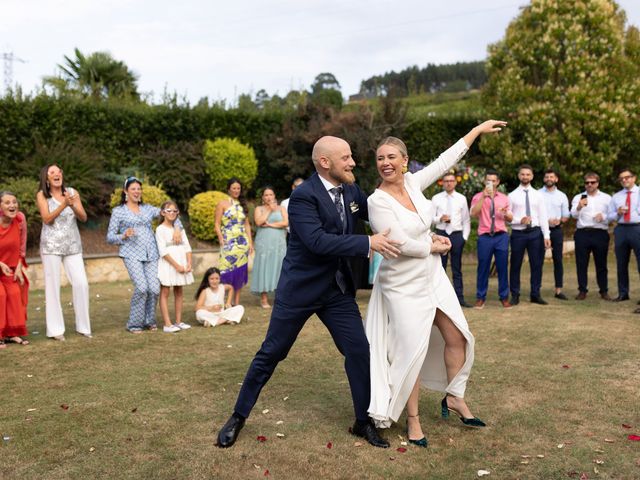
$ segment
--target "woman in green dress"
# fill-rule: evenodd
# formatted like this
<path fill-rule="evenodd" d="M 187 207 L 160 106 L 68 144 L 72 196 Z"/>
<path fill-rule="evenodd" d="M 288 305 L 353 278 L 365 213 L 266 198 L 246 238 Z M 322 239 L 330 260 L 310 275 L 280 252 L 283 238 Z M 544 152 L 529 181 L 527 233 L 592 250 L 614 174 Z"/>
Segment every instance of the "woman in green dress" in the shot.
<path fill-rule="evenodd" d="M 287 210 L 277 203 L 275 193 L 272 187 L 264 186 L 262 196 L 262 205 L 257 207 L 254 212 L 254 220 L 257 227 L 255 242 L 255 248 L 256 252 L 253 265 L 252 277 L 250 291 L 255 294 L 261 294 L 261 307 L 270 308 L 268 293 L 275 291 L 277 286 L 284 257 L 286 253 L 286 231 L 288 224 Z"/>
<path fill-rule="evenodd" d="M 228 198 L 219 202 L 216 207 L 215 216 L 215 228 L 220 247 L 220 252 L 218 268 L 221 272 L 221 283 L 234 286 L 234 300 L 233 305 L 239 305 L 241 288 L 248 283 L 248 259 L 253 250 L 253 246 L 250 223 L 248 217 L 248 209 L 245 201 L 242 197 L 242 183 L 236 178 L 231 178 L 227 183 Z"/>

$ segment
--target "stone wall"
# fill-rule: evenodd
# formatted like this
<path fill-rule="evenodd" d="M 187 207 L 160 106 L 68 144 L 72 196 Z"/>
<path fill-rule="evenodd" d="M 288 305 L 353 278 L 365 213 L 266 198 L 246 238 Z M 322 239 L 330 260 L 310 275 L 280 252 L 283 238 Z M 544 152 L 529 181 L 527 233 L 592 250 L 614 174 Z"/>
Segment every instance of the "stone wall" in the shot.
<path fill-rule="evenodd" d="M 121 257 L 110 255 L 84 255 L 84 262 L 89 284 L 119 281 L 128 281 L 129 277 Z M 210 267 L 217 265 L 219 253 L 218 249 L 193 251 L 192 260 L 194 275 L 196 282 L 200 281 L 200 276 Z M 42 264 L 39 257 L 27 259 L 29 265 L 28 274 L 30 282 L 30 289 L 44 289 L 44 278 Z M 68 280 L 62 267 L 62 286 L 68 285 Z"/>

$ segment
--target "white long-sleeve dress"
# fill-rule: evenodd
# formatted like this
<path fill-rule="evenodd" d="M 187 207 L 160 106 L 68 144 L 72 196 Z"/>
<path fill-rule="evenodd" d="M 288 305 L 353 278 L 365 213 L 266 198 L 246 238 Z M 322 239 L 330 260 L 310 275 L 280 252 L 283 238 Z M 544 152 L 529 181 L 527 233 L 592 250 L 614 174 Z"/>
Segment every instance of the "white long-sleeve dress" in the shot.
<path fill-rule="evenodd" d="M 459 161 L 468 149 L 462 138 L 427 167 L 415 174 L 407 173 L 404 177 L 405 187 L 418 213 L 408 210 L 387 193 L 378 188 L 368 199 L 369 219 L 374 233 L 390 229 L 389 238 L 402 242 L 400 255 L 394 259 L 383 259 L 371 295 L 365 322 L 365 329 L 370 344 L 371 362 L 371 400 L 368 412 L 379 428 L 386 428 L 398 420 L 419 375 L 422 386 L 463 398 L 474 357 L 474 340 L 452 285 L 443 268 L 440 255 L 430 253 L 432 242 L 429 233 L 435 210 L 430 200 L 426 199 L 422 192 Z M 445 313 L 467 340 L 465 364 L 449 384 L 444 363 L 444 340 L 439 330 L 433 326 L 436 308 Z"/>

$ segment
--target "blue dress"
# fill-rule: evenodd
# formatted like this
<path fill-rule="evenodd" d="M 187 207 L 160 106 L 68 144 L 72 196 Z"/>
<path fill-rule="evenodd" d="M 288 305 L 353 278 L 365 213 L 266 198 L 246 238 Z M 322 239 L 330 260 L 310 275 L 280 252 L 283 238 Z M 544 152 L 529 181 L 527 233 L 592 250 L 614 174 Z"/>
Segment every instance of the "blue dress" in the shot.
<path fill-rule="evenodd" d="M 258 227 L 254 243 L 255 249 L 250 291 L 257 294 L 264 292 L 271 292 L 275 291 L 280 275 L 283 260 L 286 253 L 286 228 Z M 268 224 L 283 221 L 281 210 L 270 213 L 267 219 Z"/>

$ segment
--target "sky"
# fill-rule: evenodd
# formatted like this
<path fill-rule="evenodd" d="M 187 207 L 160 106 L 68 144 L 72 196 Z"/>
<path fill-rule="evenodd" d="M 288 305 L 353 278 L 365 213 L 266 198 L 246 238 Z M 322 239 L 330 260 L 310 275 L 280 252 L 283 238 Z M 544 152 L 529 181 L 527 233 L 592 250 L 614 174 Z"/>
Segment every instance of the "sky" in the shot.
<path fill-rule="evenodd" d="M 255 94 L 260 89 L 283 96 L 292 89 L 308 89 L 318 73 L 332 72 L 340 83 L 345 97 L 358 92 L 361 80 L 393 70 L 399 71 L 409 66 L 481 60 L 486 57 L 487 46 L 503 38 L 506 28 L 527 2 L 504 0 L 466 0 L 444 1 L 420 0 L 274 0 L 269 2 L 256 0 L 217 1 L 191 0 L 2 0 L 0 4 L 0 53 L 11 52 L 26 63 L 13 61 L 13 83 L 28 93 L 41 86 L 43 76 L 55 75 L 65 55 L 72 57 L 76 47 L 86 54 L 96 51 L 109 51 L 115 59 L 124 61 L 138 76 L 139 90 L 156 102 L 161 102 L 163 92 L 174 93 L 193 104 L 203 97 L 233 105 L 241 93 Z M 628 23 L 640 26 L 640 0 L 618 0 L 618 4 L 626 11 Z M 4 91 L 4 77 L 0 89 Z"/>

